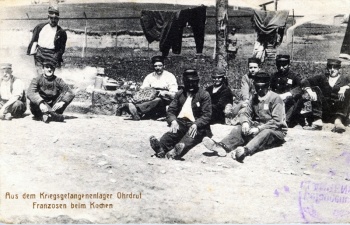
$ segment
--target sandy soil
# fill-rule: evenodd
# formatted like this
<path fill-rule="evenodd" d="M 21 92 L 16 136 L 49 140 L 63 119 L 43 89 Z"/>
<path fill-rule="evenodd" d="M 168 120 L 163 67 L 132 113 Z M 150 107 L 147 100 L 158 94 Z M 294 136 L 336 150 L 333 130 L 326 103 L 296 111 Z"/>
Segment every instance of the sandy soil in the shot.
<path fill-rule="evenodd" d="M 284 145 L 280 147 L 261 152 L 247 158 L 243 164 L 233 161 L 230 156 L 218 157 L 209 153 L 201 143 L 185 156 L 183 161 L 173 161 L 151 157 L 153 153 L 147 139 L 151 134 L 159 137 L 168 130 L 165 122 L 155 121 L 127 121 L 123 117 L 107 116 L 82 115 L 67 112 L 70 117 L 65 123 L 45 123 L 32 120 L 31 115 L 11 121 L 0 121 L 2 137 L 0 143 L 0 197 L 0 221 L 12 223 L 257 223 L 350 222 L 350 140 L 349 136 L 350 128 L 343 135 L 330 132 L 331 126 L 327 125 L 323 131 L 306 131 L 299 128 L 290 129 Z M 112 195 L 111 199 L 66 199 L 62 200 L 45 199 L 39 194 L 44 192 L 50 194 L 65 194 L 69 193 L 84 194 L 104 193 Z M 231 126 L 215 125 L 211 127 L 215 135 L 214 139 L 219 140 L 230 131 Z M 67 204 L 67 209 L 38 209 L 36 204 Z M 90 202 L 112 204 L 114 208 L 90 208 Z M 121 193 L 141 195 L 141 198 L 119 198 Z M 86 204 L 86 208 L 71 209 L 71 204 Z M 35 194 L 26 197 L 22 194 Z"/>

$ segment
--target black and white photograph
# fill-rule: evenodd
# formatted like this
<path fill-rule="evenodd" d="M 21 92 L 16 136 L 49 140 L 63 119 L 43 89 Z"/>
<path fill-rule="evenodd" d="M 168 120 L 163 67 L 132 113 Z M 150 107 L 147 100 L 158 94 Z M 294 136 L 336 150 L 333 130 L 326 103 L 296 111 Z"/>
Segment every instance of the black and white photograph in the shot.
<path fill-rule="evenodd" d="M 256 224 L 350 223 L 350 0 L 90 0 L 0 0 L 0 223 L 7 224 Z"/>

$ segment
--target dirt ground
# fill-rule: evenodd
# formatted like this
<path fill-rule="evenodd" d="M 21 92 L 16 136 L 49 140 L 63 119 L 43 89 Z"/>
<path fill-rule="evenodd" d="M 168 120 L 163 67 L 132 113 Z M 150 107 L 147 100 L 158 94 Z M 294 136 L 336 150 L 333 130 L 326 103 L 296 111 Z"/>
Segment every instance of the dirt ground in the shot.
<path fill-rule="evenodd" d="M 0 143 L 0 177 L 1 181 L 0 198 L 0 221 L 7 223 L 297 223 L 312 222 L 317 223 L 350 222 L 350 134 L 350 128 L 343 134 L 332 133 L 330 124 L 325 127 L 323 131 L 307 131 L 300 128 L 289 129 L 284 146 L 260 152 L 248 158 L 241 164 L 231 159 L 230 154 L 226 157 L 218 157 L 210 154 L 201 143 L 188 153 L 182 161 L 173 161 L 152 157 L 153 151 L 149 146 L 148 139 L 150 135 L 160 136 L 169 129 L 163 121 L 129 121 L 122 117 L 79 114 L 66 112 L 70 118 L 64 123 L 45 123 L 32 120 L 31 114 L 22 119 L 0 122 L 2 137 Z M 111 199 L 56 199 L 44 198 L 44 194 L 94 194 L 98 193 L 111 194 Z M 223 125 L 213 125 L 212 129 L 214 134 L 214 139 L 219 140 L 229 132 L 232 127 Z M 67 209 L 48 209 L 36 208 L 40 204 L 52 204 L 67 204 Z M 90 208 L 90 202 L 103 203 L 114 208 Z M 85 204 L 86 208 L 71 208 L 72 204 Z M 121 193 L 136 195 L 122 198 Z"/>
<path fill-rule="evenodd" d="M 331 124 L 326 125 L 322 131 L 307 131 L 300 128 L 289 129 L 286 142 L 283 146 L 261 152 L 246 158 L 243 164 L 233 161 L 230 156 L 218 157 L 208 152 L 201 143 L 187 154 L 182 161 L 172 161 L 152 157 L 153 152 L 148 141 L 150 134 L 159 137 L 169 129 L 164 122 L 150 120 L 137 122 L 126 120 L 122 117 L 87 114 L 79 114 L 70 106 L 65 114 L 70 117 L 65 123 L 45 123 L 32 120 L 29 110 L 25 118 L 8 121 L 0 121 L 0 222 L 7 223 L 200 223 L 350 223 L 350 126 L 344 134 L 331 133 Z M 34 73 L 32 59 L 9 48 L 0 54 L 12 59 L 15 75 L 23 80 L 27 87 Z M 94 72 L 87 69 L 79 70 L 73 67 L 74 71 L 62 71 L 63 79 L 74 78 L 77 83 L 86 85 L 91 82 Z M 214 140 L 221 140 L 233 127 L 221 125 L 213 125 Z M 68 49 L 66 63 L 74 64 Z M 95 58 L 96 65 L 101 63 L 100 58 Z M 76 106 L 82 106 L 77 102 L 72 102 Z M 107 193 L 109 198 L 102 199 Z M 320 54 L 324 51 L 313 51 Z"/>

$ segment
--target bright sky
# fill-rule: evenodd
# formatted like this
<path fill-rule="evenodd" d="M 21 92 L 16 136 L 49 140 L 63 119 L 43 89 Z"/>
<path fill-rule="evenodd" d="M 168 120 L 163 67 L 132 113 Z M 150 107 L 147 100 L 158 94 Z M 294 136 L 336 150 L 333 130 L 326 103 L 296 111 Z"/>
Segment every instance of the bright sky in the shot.
<path fill-rule="evenodd" d="M 278 10 L 290 10 L 294 9 L 295 15 L 326 14 L 350 14 L 350 0 L 278 0 Z M 65 0 L 65 3 L 82 3 L 105 2 L 125 2 L 150 3 L 155 3 L 157 2 L 174 4 L 191 5 L 199 5 L 203 4 L 208 6 L 212 5 L 214 6 L 217 0 Z M 259 8 L 259 6 L 257 5 L 267 2 L 271 0 L 228 0 L 230 6 L 234 6 L 233 5 L 246 7 Z M 0 5 L 23 5 L 30 4 L 32 0 L 0 0 Z M 269 10 L 273 10 L 273 4 L 271 4 L 266 8 Z M 48 2 L 50 0 L 39 0 Z"/>

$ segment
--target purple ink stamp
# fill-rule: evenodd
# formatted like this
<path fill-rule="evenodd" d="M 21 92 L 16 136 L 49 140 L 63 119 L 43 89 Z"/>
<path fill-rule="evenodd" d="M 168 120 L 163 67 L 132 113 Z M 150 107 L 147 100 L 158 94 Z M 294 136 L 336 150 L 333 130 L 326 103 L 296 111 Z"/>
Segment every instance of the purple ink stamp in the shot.
<path fill-rule="evenodd" d="M 328 182 L 303 181 L 300 185 L 299 197 L 298 202 L 301 216 L 305 222 L 318 223 L 344 223 L 350 221 L 350 185 L 345 182 L 342 183 Z"/>

